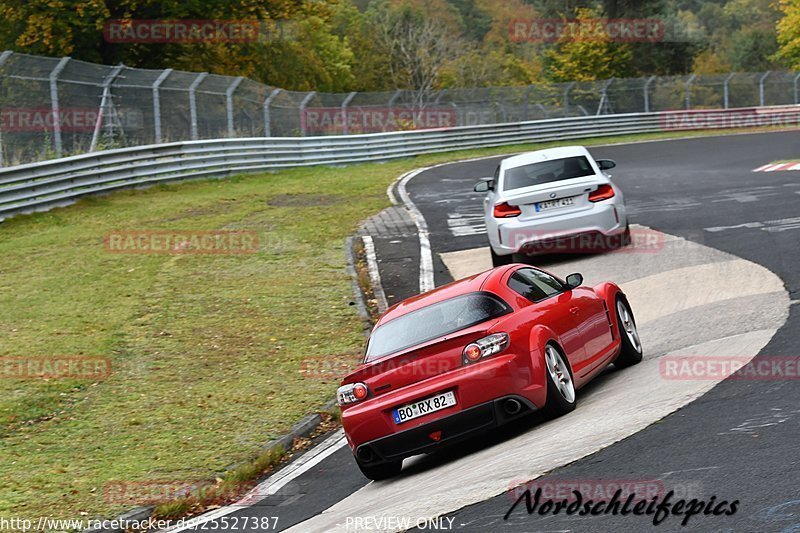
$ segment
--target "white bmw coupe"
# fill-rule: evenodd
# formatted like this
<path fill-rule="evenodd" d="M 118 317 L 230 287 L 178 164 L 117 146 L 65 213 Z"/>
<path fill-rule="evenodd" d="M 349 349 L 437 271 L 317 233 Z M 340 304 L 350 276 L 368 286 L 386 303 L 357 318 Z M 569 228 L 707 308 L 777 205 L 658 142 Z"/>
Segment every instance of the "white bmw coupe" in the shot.
<path fill-rule="evenodd" d="M 586 148 L 581 146 L 569 146 L 530 152 L 510 157 L 501 161 L 492 178 L 485 178 L 475 185 L 474 191 L 487 193 L 484 202 L 484 215 L 494 266 L 512 263 L 514 254 L 567 253 L 599 251 L 625 245 L 630 241 L 630 232 L 622 193 L 605 171 L 617 166 L 612 160 L 595 160 Z"/>

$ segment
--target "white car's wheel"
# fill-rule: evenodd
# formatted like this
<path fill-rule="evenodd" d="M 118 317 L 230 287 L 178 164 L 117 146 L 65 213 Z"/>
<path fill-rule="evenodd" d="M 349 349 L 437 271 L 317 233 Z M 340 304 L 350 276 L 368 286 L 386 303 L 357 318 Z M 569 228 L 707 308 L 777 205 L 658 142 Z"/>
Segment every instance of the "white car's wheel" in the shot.
<path fill-rule="evenodd" d="M 513 261 L 513 255 L 497 255 L 494 250 L 490 248 L 491 258 L 493 267 L 496 267 L 511 264 Z"/>

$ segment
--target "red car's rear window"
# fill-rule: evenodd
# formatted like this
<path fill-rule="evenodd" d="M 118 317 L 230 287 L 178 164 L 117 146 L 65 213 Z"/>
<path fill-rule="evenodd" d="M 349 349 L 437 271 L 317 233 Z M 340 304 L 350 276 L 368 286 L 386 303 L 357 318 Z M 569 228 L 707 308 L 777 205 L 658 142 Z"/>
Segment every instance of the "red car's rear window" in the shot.
<path fill-rule="evenodd" d="M 394 319 L 373 330 L 366 351 L 366 362 L 371 361 L 404 349 L 454 332 L 503 315 L 511 311 L 510 307 L 497 296 L 487 292 L 476 292 L 459 296 L 435 303 Z"/>

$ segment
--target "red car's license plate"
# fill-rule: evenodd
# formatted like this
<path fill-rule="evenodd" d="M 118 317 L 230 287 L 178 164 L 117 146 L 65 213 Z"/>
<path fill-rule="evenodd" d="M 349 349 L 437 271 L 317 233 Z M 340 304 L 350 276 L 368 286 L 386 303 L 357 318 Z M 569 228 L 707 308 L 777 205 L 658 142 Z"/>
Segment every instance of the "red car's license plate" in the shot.
<path fill-rule="evenodd" d="M 444 393 L 422 400 L 397 408 L 392 411 L 393 417 L 396 424 L 400 424 L 409 420 L 423 416 L 429 413 L 441 410 L 457 404 L 453 391 L 449 391 Z"/>

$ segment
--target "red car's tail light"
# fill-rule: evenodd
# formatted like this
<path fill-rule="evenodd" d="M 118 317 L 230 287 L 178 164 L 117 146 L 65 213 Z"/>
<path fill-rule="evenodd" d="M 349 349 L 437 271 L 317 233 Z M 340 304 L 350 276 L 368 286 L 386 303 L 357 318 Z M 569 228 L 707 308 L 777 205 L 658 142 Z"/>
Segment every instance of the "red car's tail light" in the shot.
<path fill-rule="evenodd" d="M 507 203 L 503 203 L 495 205 L 493 214 L 495 218 L 507 218 L 519 216 L 521 213 L 521 209 L 517 206 L 512 206 Z"/>
<path fill-rule="evenodd" d="M 481 358 L 483 354 L 482 350 L 480 346 L 476 344 L 469 344 L 464 350 L 464 357 L 471 362 L 476 361 Z"/>
<path fill-rule="evenodd" d="M 590 193 L 588 199 L 591 202 L 596 202 L 604 200 L 609 199 L 615 196 L 614 190 L 612 186 L 608 184 L 604 184 L 599 186 L 596 190 Z"/>
<path fill-rule="evenodd" d="M 505 333 L 496 333 L 480 339 L 469 344 L 464 348 L 463 355 L 463 360 L 464 364 L 473 363 L 481 359 L 498 353 L 505 349 L 509 343 L 509 336 Z"/>
<path fill-rule="evenodd" d="M 340 387 L 337 391 L 337 401 L 340 406 L 355 403 L 365 399 L 368 395 L 368 389 L 366 385 L 362 383 L 355 383 L 351 384 L 347 384 Z"/>

